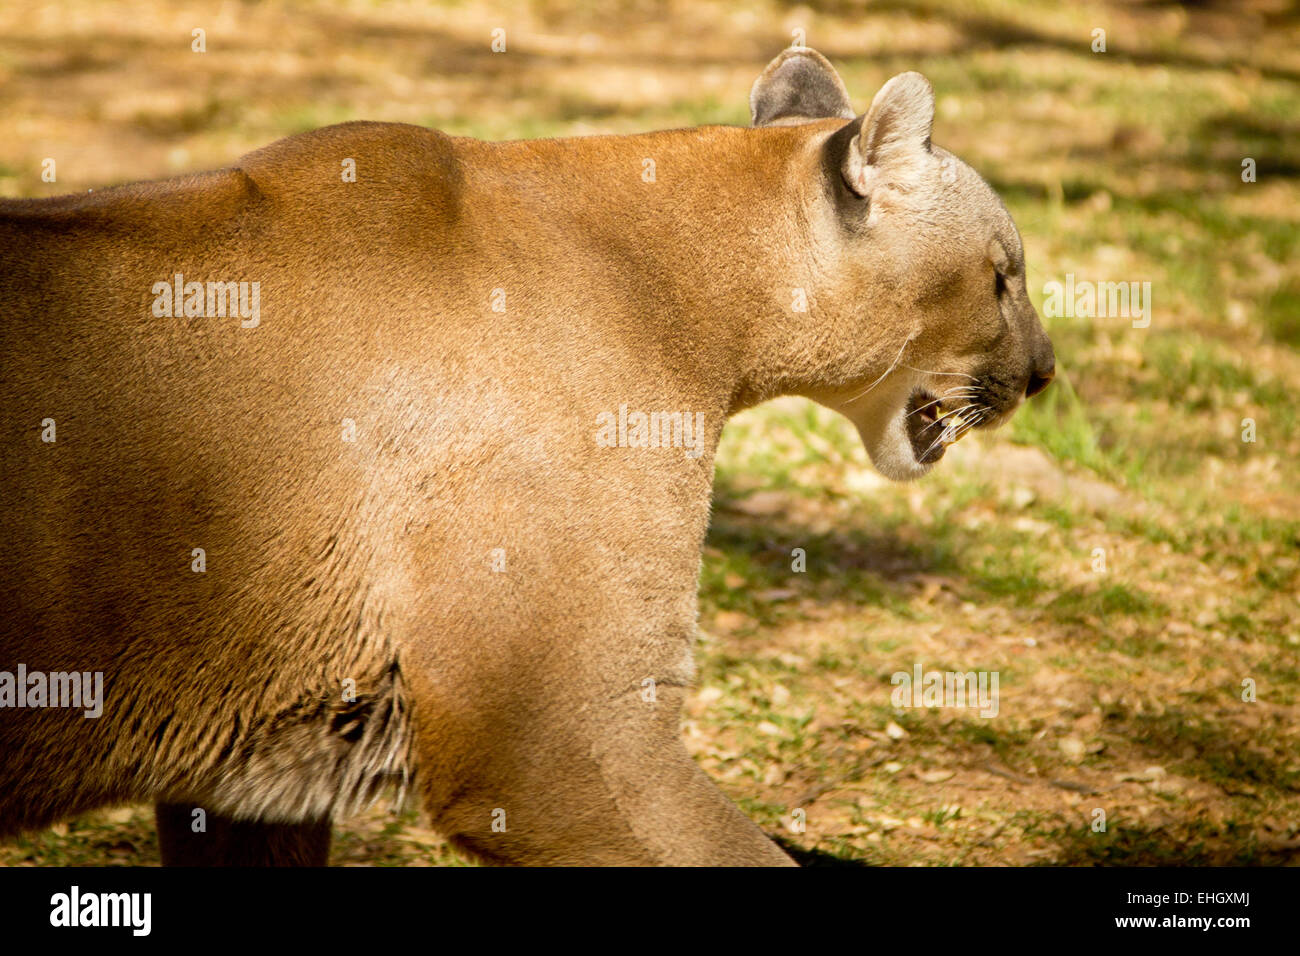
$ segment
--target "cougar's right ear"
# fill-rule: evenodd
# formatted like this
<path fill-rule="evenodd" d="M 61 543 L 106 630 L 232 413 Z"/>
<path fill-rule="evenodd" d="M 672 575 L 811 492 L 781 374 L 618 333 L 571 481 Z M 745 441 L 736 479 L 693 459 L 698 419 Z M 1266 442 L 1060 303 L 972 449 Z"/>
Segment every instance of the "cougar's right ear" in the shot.
<path fill-rule="evenodd" d="M 847 91 L 841 79 L 826 58 L 811 48 L 798 47 L 785 50 L 772 60 L 755 82 L 750 95 L 752 126 L 795 125 L 825 118 L 853 119 L 854 114 Z"/>
<path fill-rule="evenodd" d="M 841 171 L 848 187 L 859 196 L 868 197 L 882 173 L 888 173 L 891 180 L 906 179 L 908 171 L 920 168 L 923 155 L 929 153 L 935 105 L 934 92 L 928 80 L 918 72 L 906 72 L 893 77 L 879 90 L 867 112 L 856 124 L 858 131 L 849 142 L 841 164 Z"/>

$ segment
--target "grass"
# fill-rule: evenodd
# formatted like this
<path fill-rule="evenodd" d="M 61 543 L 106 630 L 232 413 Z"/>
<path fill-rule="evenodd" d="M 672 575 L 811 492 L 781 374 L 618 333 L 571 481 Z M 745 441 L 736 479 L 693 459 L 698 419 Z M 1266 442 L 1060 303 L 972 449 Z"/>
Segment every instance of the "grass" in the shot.
<path fill-rule="evenodd" d="M 966 440 L 922 483 L 895 487 L 873 477 L 851 425 L 806 401 L 783 399 L 739 416 L 725 431 L 717 468 L 717 500 L 700 579 L 699 685 L 685 712 L 685 738 L 699 762 L 746 811 L 802 861 L 815 865 L 1274 865 L 1300 862 L 1300 634 L 1295 596 L 1300 589 L 1300 423 L 1291 391 L 1300 377 L 1300 32 L 1295 18 L 1247 1 L 1255 20 L 1215 3 L 1188 6 L 907 0 L 890 4 L 616 3 L 611 7 L 543 0 L 506 17 L 487 4 L 237 2 L 209 28 L 209 54 L 188 53 L 189 24 L 148 1 L 123 18 L 118 3 L 71 0 L 58 21 L 0 12 L 0 194 L 41 196 L 226 164 L 279 136 L 353 118 L 414 122 L 486 138 L 573 135 L 745 121 L 748 85 L 798 25 L 837 65 L 860 109 L 888 76 L 905 68 L 925 71 L 939 94 L 934 138 L 979 168 L 1005 199 L 1025 239 L 1031 297 L 1042 310 L 1045 283 L 1065 277 L 1152 283 L 1152 325 L 1138 330 L 1127 319 L 1047 318 L 1061 374 L 1000 433 Z M 148 810 L 124 807 L 0 846 L 0 863 L 156 863 Z M 335 863 L 446 866 L 459 858 L 417 815 L 376 810 L 338 827 Z M 892 674 L 925 668 L 999 674 L 999 712 L 892 707 Z M 1099 23 L 1108 29 L 1108 53 L 1092 54 L 1087 38 Z M 43 157 L 59 156 L 59 183 L 40 182 Z M 491 54 L 486 37 L 504 25 L 510 53 Z M 1241 181 L 1242 158 L 1256 160 L 1256 182 Z"/>

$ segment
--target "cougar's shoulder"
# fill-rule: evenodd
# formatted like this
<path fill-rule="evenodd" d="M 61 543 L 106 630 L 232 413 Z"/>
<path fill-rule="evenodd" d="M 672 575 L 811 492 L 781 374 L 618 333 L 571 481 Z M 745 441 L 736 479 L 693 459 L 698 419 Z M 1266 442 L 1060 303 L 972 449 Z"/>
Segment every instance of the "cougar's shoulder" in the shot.
<path fill-rule="evenodd" d="M 173 237 L 193 241 L 197 233 L 217 234 L 225 226 L 258 214 L 304 220 L 338 220 L 342 210 L 373 220 L 416 205 L 454 208 L 455 187 L 461 178 L 451 138 L 440 132 L 406 124 L 351 122 L 291 136 L 245 155 L 229 168 L 48 198 L 0 200 L 0 275 L 20 269 L 33 246 L 76 239 L 138 247 Z M 347 164 L 356 168 L 355 179 L 345 176 Z"/>
<path fill-rule="evenodd" d="M 439 131 L 406 124 L 357 121 L 331 126 L 285 138 L 244 156 L 236 165 L 236 171 L 247 178 L 260 195 L 277 204 L 305 203 L 304 215 L 314 218 L 313 209 L 325 215 L 344 208 L 371 221 L 399 212 L 429 214 L 431 207 L 454 208 L 463 177 L 454 138 Z M 406 221 L 403 228 L 418 224 Z"/>

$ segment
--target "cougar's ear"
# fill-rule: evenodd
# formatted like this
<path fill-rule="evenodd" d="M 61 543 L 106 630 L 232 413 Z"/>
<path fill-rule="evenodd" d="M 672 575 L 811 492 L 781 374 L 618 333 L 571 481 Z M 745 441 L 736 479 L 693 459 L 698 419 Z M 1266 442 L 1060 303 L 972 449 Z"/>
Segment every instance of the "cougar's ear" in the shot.
<path fill-rule="evenodd" d="M 826 58 L 810 48 L 791 48 L 784 51 L 769 63 L 753 85 L 750 96 L 752 126 L 794 125 L 826 118 L 852 119 L 855 115 L 843 82 Z"/>
<path fill-rule="evenodd" d="M 879 90 L 867 112 L 858 123 L 858 131 L 849 142 L 841 166 L 845 182 L 858 196 L 869 197 L 877 175 L 887 168 L 893 178 L 905 178 L 908 165 L 919 169 L 921 155 L 929 152 L 935 105 L 933 88 L 925 77 L 915 72 L 905 72 L 893 77 Z"/>

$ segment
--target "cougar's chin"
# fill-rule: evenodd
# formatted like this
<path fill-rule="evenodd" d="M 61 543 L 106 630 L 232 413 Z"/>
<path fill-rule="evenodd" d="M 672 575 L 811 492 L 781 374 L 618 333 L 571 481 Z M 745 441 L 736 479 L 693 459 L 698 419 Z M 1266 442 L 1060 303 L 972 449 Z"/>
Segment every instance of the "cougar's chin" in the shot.
<path fill-rule="evenodd" d="M 909 481 L 923 476 L 944 457 L 947 447 L 969 431 L 969 427 L 950 427 L 959 416 L 953 416 L 951 407 L 928 389 L 916 384 L 907 384 L 890 395 L 880 396 L 870 409 L 859 409 L 851 416 L 873 465 L 884 477 L 896 481 Z"/>
<path fill-rule="evenodd" d="M 875 469 L 886 478 L 895 481 L 910 481 L 925 475 L 930 469 L 937 457 L 924 462 L 918 458 L 908 432 L 905 406 L 900 406 L 892 414 L 869 421 L 855 422 L 867 453 Z"/>
<path fill-rule="evenodd" d="M 879 390 L 865 401 L 849 403 L 837 409 L 853 422 L 874 468 L 883 476 L 894 481 L 910 481 L 925 475 L 941 455 L 918 456 L 925 448 L 915 449 L 911 430 L 914 426 L 907 415 L 918 406 L 913 397 L 922 391 L 909 385 L 889 383 L 894 387 Z"/>

